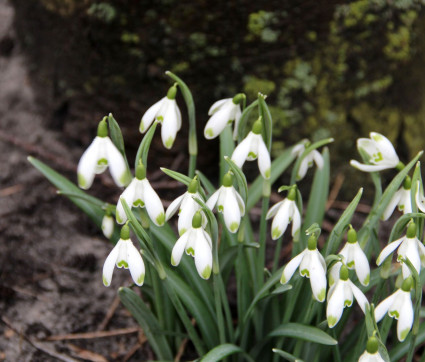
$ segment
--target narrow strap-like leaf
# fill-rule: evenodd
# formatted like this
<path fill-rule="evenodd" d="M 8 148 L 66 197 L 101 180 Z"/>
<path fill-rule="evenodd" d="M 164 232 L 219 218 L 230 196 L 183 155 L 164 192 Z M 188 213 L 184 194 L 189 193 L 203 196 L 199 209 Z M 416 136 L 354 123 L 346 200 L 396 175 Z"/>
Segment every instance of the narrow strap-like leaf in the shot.
<path fill-rule="evenodd" d="M 214 362 L 219 361 L 230 355 L 237 353 L 243 354 L 244 358 L 248 361 L 250 362 L 254 362 L 254 359 L 251 357 L 243 350 L 239 347 L 233 344 L 222 344 L 218 346 L 209 351 L 201 360 L 203 362 Z"/>
<path fill-rule="evenodd" d="M 139 164 L 140 159 L 141 160 L 146 169 L 147 167 L 147 162 L 148 154 L 151 142 L 155 132 L 157 126 L 157 122 L 155 121 L 144 136 L 140 144 L 136 155 L 135 162 L 135 170 Z"/>
<path fill-rule="evenodd" d="M 269 334 L 270 337 L 282 336 L 295 338 L 317 343 L 325 345 L 335 345 L 339 342 L 320 329 L 316 327 L 303 325 L 298 323 L 288 323 L 282 325 L 270 333 Z"/>

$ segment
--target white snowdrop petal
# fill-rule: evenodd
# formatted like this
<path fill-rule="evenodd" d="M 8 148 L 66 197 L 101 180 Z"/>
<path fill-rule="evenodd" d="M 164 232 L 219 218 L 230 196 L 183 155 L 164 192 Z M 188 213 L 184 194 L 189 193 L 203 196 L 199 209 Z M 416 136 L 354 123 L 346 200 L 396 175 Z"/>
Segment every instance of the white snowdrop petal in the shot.
<path fill-rule="evenodd" d="M 425 200 L 423 188 L 422 184 L 418 181 L 417 182 L 417 187 L 416 191 L 415 196 L 416 203 L 418 207 L 421 211 L 425 213 Z"/>
<path fill-rule="evenodd" d="M 299 232 L 301 225 L 301 218 L 300 213 L 297 206 L 296 205 L 294 201 L 292 204 L 292 230 L 291 235 L 293 236 L 294 240 L 298 240 L 299 236 Z"/>
<path fill-rule="evenodd" d="M 260 134 L 260 139 L 258 145 L 258 166 L 261 174 L 265 179 L 269 179 L 271 175 L 271 164 L 270 155 L 264 142 Z"/>
<path fill-rule="evenodd" d="M 147 179 L 142 179 L 143 188 L 143 192 L 144 200 L 147 212 L 150 218 L 157 226 L 163 226 L 165 219 L 164 209 L 161 201 L 159 197 L 155 191 L 151 186 Z"/>
<path fill-rule="evenodd" d="M 177 240 L 173 248 L 171 256 L 171 265 L 176 266 L 180 263 L 181 259 L 186 247 L 190 233 L 191 232 L 186 232 Z"/>
<path fill-rule="evenodd" d="M 266 220 L 270 219 L 271 218 L 276 215 L 277 212 L 282 205 L 283 205 L 284 201 L 283 199 L 282 201 L 281 201 L 277 203 L 269 209 L 269 210 L 266 215 Z"/>
<path fill-rule="evenodd" d="M 205 238 L 203 234 L 203 230 L 200 228 L 195 230 L 197 231 L 196 235 L 195 258 L 195 265 L 199 275 L 204 279 L 209 279 L 212 269 L 212 251 L 210 246 L 208 242 Z"/>
<path fill-rule="evenodd" d="M 116 209 L 116 219 L 119 224 L 124 224 L 127 220 L 127 216 L 124 209 L 122 204 L 121 199 L 124 199 L 129 207 L 131 208 L 133 204 L 136 190 L 137 179 L 135 178 L 134 178 L 121 195 L 118 201 Z"/>
<path fill-rule="evenodd" d="M 318 169 L 322 169 L 324 164 L 323 156 L 317 150 L 313 150 L 312 152 L 312 156 L 315 163 L 318 168 Z"/>
<path fill-rule="evenodd" d="M 131 180 L 129 172 L 125 161 L 123 156 L 112 142 L 109 137 L 105 137 L 105 142 L 108 162 L 111 174 L 113 179 L 117 186 L 122 187 L 127 186 Z"/>
<path fill-rule="evenodd" d="M 399 310 L 399 317 L 397 325 L 397 336 L 400 341 L 404 341 L 412 327 L 414 318 L 414 313 L 411 299 L 410 292 L 401 291 L 403 296 L 402 300 L 403 300 L 402 304 Z"/>
<path fill-rule="evenodd" d="M 239 207 L 241 216 L 244 216 L 245 212 L 245 205 L 243 200 L 239 193 L 235 190 L 234 194 L 235 194 Z"/>
<path fill-rule="evenodd" d="M 391 306 L 394 302 L 398 294 L 398 291 L 397 291 L 379 303 L 375 309 L 375 318 L 376 322 L 379 322 L 385 315 L 388 311 Z"/>
<path fill-rule="evenodd" d="M 329 285 L 331 286 L 335 285 L 335 282 L 339 280 L 340 270 L 340 269 L 342 265 L 339 261 L 332 266 L 332 267 L 329 272 Z"/>
<path fill-rule="evenodd" d="M 291 278 L 296 270 L 299 266 L 305 255 L 306 251 L 306 249 L 292 259 L 285 267 L 282 273 L 281 282 L 282 284 L 286 284 Z"/>
<path fill-rule="evenodd" d="M 182 206 L 178 221 L 178 228 L 179 232 L 181 232 L 189 229 L 192 225 L 192 221 L 195 214 L 200 208 L 199 204 L 197 204 L 194 200 L 190 198 L 190 201 L 188 197 L 187 202 L 185 202 Z"/>
<path fill-rule="evenodd" d="M 305 176 L 308 170 L 308 160 L 306 156 L 301 162 L 299 167 L 297 175 L 297 179 L 298 181 L 302 180 Z"/>
<path fill-rule="evenodd" d="M 366 297 L 362 291 L 353 283 L 349 280 L 349 283 L 353 294 L 356 300 L 363 312 L 364 313 L 366 313 L 366 308 L 369 304 L 369 303 Z"/>
<path fill-rule="evenodd" d="M 131 240 L 127 240 L 127 259 L 129 267 L 130 273 L 135 284 L 139 286 L 143 285 L 145 274 L 145 268 L 143 260 L 141 255 L 139 251 L 133 244 Z"/>
<path fill-rule="evenodd" d="M 385 160 L 391 162 L 394 166 L 394 167 L 398 164 L 399 160 L 399 159 L 392 144 L 386 137 L 381 134 L 375 132 L 371 132 L 370 135 L 371 139 L 372 139 L 377 143 L 379 150 L 382 154 L 383 155 Z"/>
<path fill-rule="evenodd" d="M 250 151 L 251 147 L 252 136 L 254 135 L 251 131 L 246 138 L 241 142 L 239 144 L 234 150 L 231 158 L 234 163 L 241 169 L 246 160 Z"/>
<path fill-rule="evenodd" d="M 296 145 L 292 148 L 291 155 L 294 155 L 299 157 L 304 151 L 305 150 L 305 146 L 304 143 L 300 143 Z"/>
<path fill-rule="evenodd" d="M 384 221 L 389 219 L 400 200 L 402 194 L 401 192 L 402 190 L 400 189 L 394 194 L 383 213 L 382 217 L 381 217 Z"/>
<path fill-rule="evenodd" d="M 120 239 L 112 250 L 109 254 L 104 263 L 103 270 L 102 274 L 103 284 L 108 287 L 111 283 L 113 273 L 117 259 L 119 254 L 120 244 L 123 241 Z"/>
<path fill-rule="evenodd" d="M 375 172 L 387 169 L 389 168 L 387 165 L 383 164 L 378 165 L 374 165 L 362 164 L 355 160 L 351 160 L 350 163 L 350 165 L 364 172 Z"/>
<path fill-rule="evenodd" d="M 231 101 L 232 101 L 232 98 L 224 98 L 226 99 L 222 99 L 215 102 L 213 104 L 210 108 L 208 112 L 209 117 L 210 116 L 214 113 L 220 108 L 222 107 L 224 103 Z"/>
<path fill-rule="evenodd" d="M 289 223 L 290 213 L 289 207 L 290 209 L 290 200 L 286 199 L 283 202 L 283 203 L 277 212 L 273 220 L 272 225 L 272 239 L 274 240 L 278 239 L 285 231 Z"/>
<path fill-rule="evenodd" d="M 150 107 L 148 109 L 143 115 L 140 123 L 139 130 L 142 133 L 146 132 L 146 131 L 150 126 L 155 118 L 156 115 L 160 109 L 164 100 L 167 98 L 165 97 L 158 101 Z"/>
<path fill-rule="evenodd" d="M 354 258 L 354 262 L 356 274 L 361 284 L 365 286 L 369 284 L 370 276 L 370 268 L 368 260 L 365 254 L 358 243 L 359 242 L 357 242 L 353 244 Z"/>
<path fill-rule="evenodd" d="M 223 214 L 225 223 L 228 230 L 232 233 L 236 233 L 239 227 L 241 215 L 238 203 L 235 196 L 233 192 L 234 190 L 232 186 L 224 188 L 225 192 L 225 197 L 223 201 Z"/>
<path fill-rule="evenodd" d="M 89 189 L 93 182 L 96 172 L 95 174 L 96 165 L 99 159 L 98 155 L 99 143 L 100 137 L 96 137 L 80 158 L 77 169 L 78 181 L 79 187 L 83 189 Z"/>
<path fill-rule="evenodd" d="M 239 129 L 239 122 L 242 114 L 241 110 L 240 105 L 236 105 L 235 119 L 233 135 L 233 139 L 236 140 L 237 140 Z"/>
<path fill-rule="evenodd" d="M 396 240 L 387 245 L 381 252 L 378 257 L 376 261 L 376 263 L 378 266 L 392 253 L 397 249 L 404 239 L 404 237 L 401 238 Z"/>
<path fill-rule="evenodd" d="M 178 115 L 176 109 L 175 100 L 168 100 L 167 105 L 167 109 L 166 107 L 165 112 L 163 115 L 163 120 L 161 130 L 161 136 L 163 144 L 167 149 L 171 149 L 175 140 L 179 126 Z"/>
<path fill-rule="evenodd" d="M 112 236 L 114 228 L 114 220 L 112 216 L 108 215 L 105 214 L 102 220 L 102 223 L 101 228 L 104 235 L 106 237 L 109 239 Z"/>
<path fill-rule="evenodd" d="M 187 193 L 185 193 L 178 197 L 174 200 L 172 202 L 168 207 L 165 214 L 165 220 L 167 221 L 178 211 L 183 200 L 186 194 Z"/>
<path fill-rule="evenodd" d="M 310 282 L 314 298 L 320 302 L 324 302 L 326 295 L 326 287 L 327 283 L 326 278 L 326 272 L 323 268 L 322 264 L 317 256 L 313 256 L 311 260 L 310 268 L 309 273 L 310 271 Z M 318 253 L 318 250 L 313 251 Z"/>
<path fill-rule="evenodd" d="M 341 280 L 339 280 L 333 290 L 332 294 L 330 293 L 327 305 L 326 314 L 329 327 L 332 328 L 338 323 L 342 315 L 344 307 L 344 286 L 341 282 Z"/>
<path fill-rule="evenodd" d="M 228 123 L 230 119 L 229 118 L 229 113 L 233 104 L 224 103 L 221 107 L 214 112 L 208 121 L 204 129 L 204 135 L 206 139 L 212 139 L 218 136 L 224 129 Z"/>
<path fill-rule="evenodd" d="M 213 193 L 209 198 L 206 203 L 207 207 L 211 210 L 213 210 L 215 205 L 216 205 L 221 191 L 222 189 L 222 187 L 221 187 Z"/>

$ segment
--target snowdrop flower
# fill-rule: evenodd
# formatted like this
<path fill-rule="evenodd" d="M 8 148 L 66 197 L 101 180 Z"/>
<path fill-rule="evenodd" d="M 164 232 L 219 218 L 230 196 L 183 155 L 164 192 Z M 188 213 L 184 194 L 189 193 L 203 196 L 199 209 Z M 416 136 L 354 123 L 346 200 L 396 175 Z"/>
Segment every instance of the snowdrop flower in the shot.
<path fill-rule="evenodd" d="M 343 264 L 340 269 L 339 279 L 337 281 L 330 289 L 328 295 L 328 301 L 326 313 L 329 327 L 332 328 L 339 322 L 345 307 L 351 307 L 353 301 L 353 297 L 355 297 L 364 314 L 366 309 L 369 304 L 365 296 L 358 287 L 354 285 L 348 277 L 348 268 Z"/>
<path fill-rule="evenodd" d="M 228 230 L 232 233 L 236 233 L 239 227 L 241 218 L 245 213 L 245 206 L 242 198 L 233 186 L 233 178 L 230 172 L 229 172 L 224 175 L 222 185 L 218 190 L 211 195 L 206 204 L 206 205 L 212 210 L 216 204 L 219 212 L 223 213 L 225 223 Z"/>
<path fill-rule="evenodd" d="M 144 166 L 140 163 L 136 169 L 136 177 L 131 182 L 121 195 L 116 208 L 116 219 L 119 224 L 123 224 L 127 221 L 127 217 L 124 208 L 122 204 L 121 199 L 125 200 L 129 207 L 137 207 L 146 208 L 149 218 L 158 226 L 162 226 L 165 221 L 165 215 L 162 203 L 159 197 L 146 178 L 146 171 Z"/>
<path fill-rule="evenodd" d="M 105 237 L 109 239 L 110 239 L 113 233 L 114 229 L 114 223 L 115 225 L 114 219 L 111 215 L 111 214 L 107 212 L 104 216 L 102 220 L 101 228 Z"/>
<path fill-rule="evenodd" d="M 165 220 L 168 221 L 179 209 L 178 227 L 179 235 L 182 235 L 191 227 L 194 214 L 202 207 L 193 199 L 203 200 L 198 192 L 198 181 L 196 176 L 189 185 L 187 192 L 175 199 L 169 206 L 166 211 Z M 204 222 L 206 220 L 202 212 Z"/>
<path fill-rule="evenodd" d="M 262 134 L 262 125 L 261 118 L 255 122 L 252 128 L 252 130 L 246 137 L 235 149 L 233 153 L 231 159 L 236 163 L 241 169 L 246 160 L 252 161 L 258 158 L 258 166 L 261 174 L 265 179 L 269 179 L 271 174 L 271 162 L 269 153 L 263 139 Z"/>
<path fill-rule="evenodd" d="M 379 350 L 379 346 L 377 338 L 373 336 L 371 336 L 368 340 L 366 347 L 366 351 L 361 355 L 358 361 L 359 362 L 385 362 L 385 361 L 381 356 L 378 351 Z"/>
<path fill-rule="evenodd" d="M 93 182 L 95 174 L 100 174 L 104 172 L 109 165 L 110 171 L 115 183 L 121 187 L 128 185 L 131 178 L 125 161 L 123 156 L 108 136 L 108 127 L 106 121 L 107 117 L 105 117 L 98 125 L 97 135 L 91 144 L 83 154 L 79 162 L 77 170 L 79 187 L 83 189 L 89 189 Z"/>
<path fill-rule="evenodd" d="M 370 277 L 370 267 L 366 256 L 359 244 L 357 238 L 357 234 L 350 224 L 350 228 L 347 234 L 348 241 L 343 248 L 339 253 L 343 261 L 349 269 L 355 269 L 356 274 L 361 284 L 365 286 L 369 285 Z M 330 270 L 329 280 L 329 284 L 333 285 L 336 280 L 338 280 L 342 263 L 336 263 Z"/>
<path fill-rule="evenodd" d="M 368 164 L 362 164 L 355 160 L 351 160 L 350 163 L 353 167 L 365 172 L 371 172 L 380 171 L 386 169 L 398 167 L 400 162 L 392 144 L 385 136 L 375 132 L 370 132 L 370 139 L 364 138 L 357 139 L 357 147 L 360 153 L 362 152 L 369 157 Z"/>
<path fill-rule="evenodd" d="M 425 212 L 425 200 L 423 188 L 420 181 L 417 181 L 417 186 L 416 190 L 415 199 L 417 206 L 424 214 Z"/>
<path fill-rule="evenodd" d="M 204 131 L 204 135 L 206 139 L 211 139 L 215 138 L 223 131 L 227 124 L 232 123 L 230 122 L 235 121 L 233 136 L 235 140 L 237 137 L 239 122 L 241 115 L 241 111 L 240 102 L 245 98 L 245 94 L 237 94 L 232 98 L 228 98 L 217 101 L 211 106 L 207 115 L 211 116 L 206 125 Z"/>
<path fill-rule="evenodd" d="M 295 241 L 299 240 L 299 235 L 301 223 L 301 218 L 300 213 L 296 204 L 296 187 L 294 186 L 289 190 L 288 197 L 272 206 L 268 212 L 266 216 L 266 220 L 267 220 L 273 217 L 272 228 L 271 226 L 272 239 L 275 240 L 279 238 L 286 230 L 290 222 L 292 222 L 292 235 Z"/>
<path fill-rule="evenodd" d="M 312 167 L 314 161 L 319 169 L 322 169 L 324 163 L 322 155 L 316 150 L 312 150 L 303 158 L 299 167 L 297 177 L 297 181 L 298 181 L 304 178 L 307 172 L 308 168 Z M 298 144 L 292 149 L 291 154 L 297 156 L 297 158 L 300 158 L 309 144 L 309 140 L 305 140 Z"/>
<path fill-rule="evenodd" d="M 317 301 L 322 302 L 325 300 L 327 283 L 326 278 L 326 264 L 324 259 L 317 248 L 317 238 L 313 233 L 308 240 L 308 247 L 289 262 L 283 270 L 280 282 L 284 284 L 288 283 L 297 268 L 299 267 L 299 271 L 301 276 L 309 278 L 312 291 L 314 297 Z"/>
<path fill-rule="evenodd" d="M 403 281 L 401 288 L 385 299 L 375 308 L 375 318 L 377 323 L 384 317 L 387 312 L 389 316 L 398 320 L 397 327 L 397 336 L 400 342 L 405 340 L 412 326 L 414 318 L 414 314 L 410 291 L 412 287 L 413 281 L 412 277 L 410 276 Z"/>
<path fill-rule="evenodd" d="M 121 230 L 121 237 L 106 259 L 103 268 L 103 284 L 108 287 L 110 285 L 115 265 L 119 268 L 123 267 L 130 270 L 130 273 L 134 282 L 139 286 L 143 285 L 145 274 L 145 266 L 141 254 L 133 244 L 130 238 L 130 231 L 128 225 L 124 225 Z"/>
<path fill-rule="evenodd" d="M 172 251 L 171 260 L 171 265 L 176 266 L 180 263 L 184 250 L 187 255 L 191 255 L 195 260 L 195 265 L 199 275 L 204 279 L 209 279 L 212 269 L 212 244 L 211 239 L 207 232 L 202 227 L 202 215 L 198 210 L 193 217 L 192 225 L 177 241 Z"/>
<path fill-rule="evenodd" d="M 425 268 L 425 247 L 422 243 L 416 236 L 416 225 L 414 222 L 410 222 L 405 236 L 397 240 L 390 243 L 383 249 L 378 257 L 376 262 L 378 266 L 392 253 L 398 248 L 398 255 L 397 260 L 402 263 L 403 278 L 407 278 L 411 274 L 410 270 L 407 265 L 402 261 L 405 259 L 409 259 L 412 264 L 415 268 L 419 275 L 421 266 Z"/>
<path fill-rule="evenodd" d="M 389 203 L 382 216 L 382 220 L 388 220 L 391 215 L 396 207 L 397 206 L 399 211 L 403 212 L 403 214 L 410 213 L 412 212 L 411 191 L 411 178 L 407 175 L 402 188 L 395 192 Z"/>
<path fill-rule="evenodd" d="M 172 147 L 176 137 L 177 132 L 181 129 L 181 114 L 176 102 L 175 99 L 177 91 L 177 84 L 174 84 L 168 91 L 167 96 L 163 98 L 151 106 L 144 114 L 141 120 L 139 129 L 141 133 L 144 133 L 150 126 L 155 119 L 162 123 L 161 136 L 164 147 L 168 149 Z"/>

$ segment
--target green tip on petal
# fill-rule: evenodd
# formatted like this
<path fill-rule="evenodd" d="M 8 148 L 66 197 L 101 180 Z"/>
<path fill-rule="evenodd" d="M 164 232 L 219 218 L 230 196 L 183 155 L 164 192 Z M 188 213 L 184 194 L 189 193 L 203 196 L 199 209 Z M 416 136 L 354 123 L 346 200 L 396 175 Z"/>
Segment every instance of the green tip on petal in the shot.
<path fill-rule="evenodd" d="M 357 241 L 357 234 L 353 227 L 350 224 L 350 229 L 348 230 L 347 237 L 349 243 L 356 243 Z"/>
<path fill-rule="evenodd" d="M 186 228 L 182 228 L 179 232 L 179 236 L 181 236 L 188 230 Z"/>
<path fill-rule="evenodd" d="M 165 142 L 164 146 L 168 149 L 170 149 L 172 146 L 174 142 L 174 138 L 170 136 Z"/>
<path fill-rule="evenodd" d="M 392 310 L 394 311 L 389 311 L 389 314 L 390 316 L 396 318 L 394 319 L 399 319 L 399 312 L 396 310 Z"/>
<path fill-rule="evenodd" d="M 275 240 L 279 238 L 281 234 L 280 230 L 277 227 L 273 229 L 272 232 L 272 238 Z"/>
<path fill-rule="evenodd" d="M 120 261 L 116 264 L 118 268 L 120 268 L 125 267 L 123 268 L 127 269 L 129 268 L 128 263 L 124 260 L 122 260 Z"/>
<path fill-rule="evenodd" d="M 202 271 L 201 276 L 201 277 L 205 279 L 209 279 L 212 270 L 210 266 L 208 266 L 210 265 L 206 266 L 204 270 Z"/>
<path fill-rule="evenodd" d="M 157 225 L 162 226 L 165 222 L 165 215 L 162 211 L 156 218 L 156 221 Z"/>
<path fill-rule="evenodd" d="M 126 240 L 130 239 L 130 230 L 127 222 L 122 228 L 121 231 L 120 237 L 122 240 Z"/>
<path fill-rule="evenodd" d="M 86 189 L 87 185 L 87 181 L 86 180 L 82 174 L 78 173 L 77 178 L 78 176 L 78 184 L 80 188 Z"/>
<path fill-rule="evenodd" d="M 289 281 L 287 280 L 286 279 L 283 272 L 282 271 L 282 275 L 280 281 L 281 284 L 285 284 Z"/>
<path fill-rule="evenodd" d="M 202 224 L 202 216 L 200 212 L 198 210 L 194 215 L 192 221 L 192 227 L 195 228 L 200 228 Z"/>
<path fill-rule="evenodd" d="M 377 353 L 379 348 L 379 344 L 378 340 L 375 336 L 371 336 L 368 340 L 367 342 L 366 349 L 369 354 L 373 354 Z"/>
<path fill-rule="evenodd" d="M 142 180 L 146 178 L 146 169 L 140 159 L 139 163 L 136 168 L 136 177 L 138 180 Z"/>
<path fill-rule="evenodd" d="M 336 317 L 332 316 L 328 316 L 327 319 L 328 324 L 329 328 L 333 328 L 337 323 L 338 322 Z"/>
<path fill-rule="evenodd" d="M 198 181 L 197 176 L 195 176 L 190 183 L 188 187 L 188 192 L 193 194 L 197 192 L 198 188 Z"/>
<path fill-rule="evenodd" d="M 173 100 L 176 98 L 177 90 L 177 83 L 175 84 L 171 87 L 169 89 L 167 93 L 167 98 Z"/>
<path fill-rule="evenodd" d="M 307 277 L 309 278 L 310 276 L 309 271 L 308 269 L 304 269 L 300 271 L 300 273 L 303 277 Z"/>
<path fill-rule="evenodd" d="M 252 131 L 255 134 L 261 134 L 262 130 L 262 119 L 261 117 L 253 124 Z"/>
<path fill-rule="evenodd" d="M 416 225 L 412 220 L 409 224 L 406 234 L 407 238 L 414 238 L 416 235 Z"/>
<path fill-rule="evenodd" d="M 239 227 L 239 224 L 236 222 L 232 222 L 230 226 L 230 231 L 233 233 L 237 231 Z"/>
<path fill-rule="evenodd" d="M 108 135 L 108 126 L 106 121 L 107 117 L 106 116 L 102 119 L 103 120 L 99 122 L 97 130 L 97 136 L 100 137 L 107 137 Z"/>
<path fill-rule="evenodd" d="M 271 169 L 267 169 L 265 172 L 265 178 L 268 179 L 271 177 Z"/>
<path fill-rule="evenodd" d="M 316 250 L 317 248 L 317 239 L 315 235 L 313 234 L 311 235 L 310 236 L 308 240 L 308 249 L 311 250 Z"/>
<path fill-rule="evenodd" d="M 205 135 L 210 138 L 212 138 L 214 135 L 213 129 L 211 128 L 209 128 L 205 130 Z"/>
<path fill-rule="evenodd" d="M 410 292 L 411 289 L 413 285 L 413 279 L 411 275 L 404 280 L 402 284 L 401 289 L 406 292 Z"/>
<path fill-rule="evenodd" d="M 110 284 L 104 275 L 102 275 L 103 284 L 107 287 L 109 287 Z"/>
<path fill-rule="evenodd" d="M 344 265 L 342 265 L 340 269 L 340 279 L 344 281 L 348 280 L 349 273 L 348 272 L 348 268 Z"/>
<path fill-rule="evenodd" d="M 400 335 L 400 340 L 401 342 L 405 340 L 410 331 L 410 328 L 403 330 Z"/>
<path fill-rule="evenodd" d="M 319 302 L 323 302 L 325 299 L 326 293 L 326 289 L 322 289 L 319 293 L 317 297 Z"/>
<path fill-rule="evenodd" d="M 145 274 L 141 274 L 138 278 L 136 282 L 136 284 L 141 285 L 143 284 L 145 276 Z"/>
<path fill-rule="evenodd" d="M 222 181 L 223 186 L 227 187 L 231 187 L 233 184 L 233 177 L 231 173 L 229 172 L 225 174 L 223 178 L 223 183 Z"/>
<path fill-rule="evenodd" d="M 177 264 L 174 259 L 172 255 L 171 256 L 171 264 L 174 266 L 178 265 Z"/>

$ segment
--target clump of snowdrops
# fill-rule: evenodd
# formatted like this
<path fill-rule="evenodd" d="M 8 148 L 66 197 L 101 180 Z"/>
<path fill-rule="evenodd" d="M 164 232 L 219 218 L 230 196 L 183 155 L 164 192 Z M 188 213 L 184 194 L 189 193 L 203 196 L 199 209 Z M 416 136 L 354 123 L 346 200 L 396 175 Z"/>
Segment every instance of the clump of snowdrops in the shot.
<path fill-rule="evenodd" d="M 419 324 L 425 310 L 421 305 L 424 280 L 425 250 L 423 243 L 425 201 L 419 163 L 420 153 L 406 164 L 402 163 L 389 140 L 383 135 L 372 132 L 369 138 L 360 138 L 356 143 L 363 163 L 352 160 L 351 165 L 363 172 L 369 172 L 375 186 L 375 196 L 370 212 L 357 230 L 350 223 L 362 195 L 361 187 L 326 238 L 320 237 L 330 183 L 329 138 L 312 144 L 306 140 L 286 149 L 272 161 L 270 156 L 273 123 L 264 95 L 258 93 L 258 98 L 248 105 L 244 93 L 217 101 L 211 106 L 202 144 L 204 150 L 208 148 L 208 140 L 220 137 L 220 185 L 214 185 L 196 166 L 198 150 L 194 102 L 188 86 L 172 72 L 166 72 L 174 83 L 163 98 L 146 110 L 141 119 L 139 130 L 143 135 L 131 173 L 119 125 L 110 113 L 99 124 L 96 137 L 83 154 L 78 165 L 78 186 L 33 157 L 28 158 L 59 190 L 86 213 L 114 245 L 104 263 L 102 279 L 105 286 L 111 286 L 114 267 L 128 269 L 134 284 L 117 289 L 120 299 L 141 326 L 158 360 L 174 360 L 181 346 L 190 340 L 193 351 L 204 361 L 233 360 L 260 361 L 294 360 L 319 361 L 395 361 L 401 358 L 411 361 L 416 348 L 425 341 L 425 323 Z M 152 138 L 159 127 L 164 148 L 171 149 L 182 125 L 189 128 L 188 150 L 189 166 L 187 175 L 161 167 L 167 176 L 184 184 L 188 190 L 175 199 L 166 209 L 149 181 L 148 154 Z M 108 170 L 122 193 L 114 205 L 87 194 L 96 175 Z M 388 240 L 377 240 L 381 221 L 389 218 L 397 206 L 401 212 Z M 249 184 L 243 172 L 244 162 L 255 160 L 258 164 L 258 177 Z M 291 238 L 292 259 L 280 266 L 284 235 Z M 314 168 L 314 177 L 309 191 L 303 198 L 298 187 Z M 379 171 L 392 169 L 395 177 L 383 191 Z M 226 291 L 230 278 L 236 282 L 236 303 L 230 304 Z M 181 91 L 189 116 L 183 118 L 175 98 Z M 252 223 L 250 212 L 257 203 L 261 203 L 260 222 Z M 274 258 L 266 264 L 266 240 L 272 238 Z M 282 192 L 282 200 L 273 205 L 269 204 L 272 189 Z M 290 185 L 274 185 L 284 172 L 290 172 Z"/>

